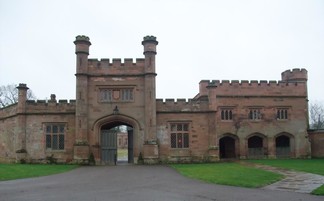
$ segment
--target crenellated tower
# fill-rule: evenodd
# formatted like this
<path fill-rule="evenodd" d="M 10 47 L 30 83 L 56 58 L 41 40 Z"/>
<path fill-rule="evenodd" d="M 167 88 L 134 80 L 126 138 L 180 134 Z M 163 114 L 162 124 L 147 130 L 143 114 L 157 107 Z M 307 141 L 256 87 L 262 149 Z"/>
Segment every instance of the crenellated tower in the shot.
<path fill-rule="evenodd" d="M 75 51 L 76 55 L 76 99 L 75 132 L 75 139 L 74 156 L 76 160 L 89 158 L 88 157 L 88 108 L 88 62 L 89 48 L 91 44 L 89 37 L 82 35 L 78 35 L 74 43 L 76 47 Z"/>
<path fill-rule="evenodd" d="M 287 70 L 283 72 L 282 71 L 281 78 L 282 76 L 282 81 L 294 82 L 297 81 L 307 82 L 308 78 L 307 70 L 303 68 L 302 69 L 296 68 L 291 70 Z"/>

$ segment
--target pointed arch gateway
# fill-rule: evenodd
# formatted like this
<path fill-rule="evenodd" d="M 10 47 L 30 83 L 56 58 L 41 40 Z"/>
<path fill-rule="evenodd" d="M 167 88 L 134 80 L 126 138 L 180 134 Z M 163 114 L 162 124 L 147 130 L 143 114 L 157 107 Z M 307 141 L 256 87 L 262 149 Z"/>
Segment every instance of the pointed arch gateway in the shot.
<path fill-rule="evenodd" d="M 99 153 L 98 153 L 101 164 L 106 165 L 112 165 L 117 163 L 117 156 L 118 158 L 117 151 L 118 146 L 117 143 L 117 132 L 114 128 L 118 126 L 127 126 L 127 163 L 134 163 L 134 157 L 137 157 L 138 155 L 139 146 L 138 139 L 140 135 L 139 132 L 141 129 L 139 122 L 135 119 L 131 117 L 123 115 L 117 114 L 119 115 L 110 115 L 99 119 L 95 122 L 93 126 L 94 132 L 96 136 L 99 143 Z"/>
<path fill-rule="evenodd" d="M 235 135 L 228 133 L 227 133 L 220 136 L 219 141 L 219 155 L 220 159 L 234 159 L 238 157 L 239 153 L 239 138 Z"/>
<path fill-rule="evenodd" d="M 267 154 L 267 138 L 264 134 L 258 133 L 253 133 L 247 137 L 247 138 L 248 158 L 253 159 L 257 159 L 264 158 Z"/>
<path fill-rule="evenodd" d="M 294 157 L 294 150 L 293 152 L 295 145 L 294 137 L 292 134 L 288 133 L 280 133 L 276 135 L 274 139 L 275 139 L 276 154 L 276 158 L 289 158 Z"/>

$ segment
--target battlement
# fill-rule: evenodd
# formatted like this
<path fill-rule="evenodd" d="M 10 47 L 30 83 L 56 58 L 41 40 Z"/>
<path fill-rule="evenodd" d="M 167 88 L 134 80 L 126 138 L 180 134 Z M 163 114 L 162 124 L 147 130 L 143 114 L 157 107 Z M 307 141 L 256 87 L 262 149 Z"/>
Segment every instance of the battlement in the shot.
<path fill-rule="evenodd" d="M 151 35 L 152 36 L 148 35 L 144 37 L 143 40 L 146 41 L 156 41 L 156 37 Z"/>
<path fill-rule="evenodd" d="M 137 58 L 136 59 L 135 63 L 132 58 L 126 58 L 122 60 L 123 59 L 117 58 L 113 58 L 112 60 L 105 58 L 104 58 L 100 60 L 96 59 L 88 59 L 88 72 L 94 73 L 109 74 L 130 74 L 143 73 L 144 71 L 145 58 Z"/>
<path fill-rule="evenodd" d="M 52 100 L 30 100 L 26 101 L 26 113 L 30 112 L 34 113 L 51 112 L 55 113 L 56 112 L 62 113 L 69 112 L 75 112 L 76 100 L 69 100 L 69 101 L 64 99 L 62 100 L 56 100 L 50 99 Z"/>
<path fill-rule="evenodd" d="M 226 86 L 271 86 L 287 86 L 304 85 L 304 83 L 300 82 L 289 82 L 278 80 L 280 81 L 272 80 L 248 80 L 203 80 L 198 84 L 203 87 L 215 86 L 219 87 Z"/>
<path fill-rule="evenodd" d="M 303 69 L 295 68 L 291 70 L 287 70 L 283 72 L 282 71 L 281 78 L 282 76 L 282 81 L 307 81 L 308 79 L 308 73 L 306 69 L 302 68 Z"/>
<path fill-rule="evenodd" d="M 237 80 L 210 80 L 212 81 L 206 80 L 202 80 L 199 84 L 199 89 L 200 89 L 198 97 L 208 95 L 208 91 L 213 89 L 211 87 L 215 88 L 216 92 L 216 95 L 235 96 L 307 96 L 307 83 L 303 81 L 299 80 L 293 81 L 281 81 L 269 80 L 271 81 L 263 80 L 250 80 L 252 81 L 244 80 L 239 81 Z"/>
<path fill-rule="evenodd" d="M 157 112 L 192 112 L 207 111 L 208 109 L 208 102 L 206 101 L 199 101 L 192 99 L 187 99 L 189 100 L 183 99 L 165 99 L 165 101 L 162 99 L 157 99 L 156 102 Z"/>
<path fill-rule="evenodd" d="M 113 58 L 111 63 L 110 60 L 111 59 L 106 58 L 98 59 L 94 58 L 90 58 L 89 60 L 88 58 L 88 66 L 91 67 L 103 68 L 108 67 L 135 67 L 140 66 L 140 67 L 144 66 L 145 60 L 144 58 L 136 58 L 135 64 L 133 58 L 125 58 L 124 57 L 123 62 L 121 58 Z"/>
<path fill-rule="evenodd" d="M 79 35 L 77 36 L 76 37 L 76 41 L 90 41 L 90 38 L 87 36 L 83 35 Z"/>

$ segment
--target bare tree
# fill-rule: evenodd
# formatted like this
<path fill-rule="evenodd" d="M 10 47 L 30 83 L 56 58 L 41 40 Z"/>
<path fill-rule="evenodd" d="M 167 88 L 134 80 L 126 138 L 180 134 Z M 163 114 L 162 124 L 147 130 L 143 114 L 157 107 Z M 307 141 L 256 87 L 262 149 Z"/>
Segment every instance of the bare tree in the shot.
<path fill-rule="evenodd" d="M 13 84 L 11 84 L 4 86 L 0 86 L 0 108 L 6 107 L 7 106 L 18 102 L 18 92 L 17 85 Z M 30 100 L 36 99 L 36 98 L 32 91 L 29 89 L 27 92 L 27 99 Z"/>
<path fill-rule="evenodd" d="M 324 127 L 324 104 L 321 102 L 311 102 L 309 106 L 309 114 L 310 124 L 310 128 L 315 129 L 323 129 Z"/>

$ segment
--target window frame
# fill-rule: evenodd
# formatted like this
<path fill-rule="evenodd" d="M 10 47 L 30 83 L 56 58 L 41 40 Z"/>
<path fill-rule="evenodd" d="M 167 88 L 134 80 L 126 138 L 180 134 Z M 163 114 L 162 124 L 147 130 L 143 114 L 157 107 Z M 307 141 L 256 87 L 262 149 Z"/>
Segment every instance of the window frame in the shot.
<path fill-rule="evenodd" d="M 262 108 L 258 107 L 251 107 L 250 109 L 249 107 L 248 116 L 248 120 L 253 121 L 261 121 L 263 118 Z"/>
<path fill-rule="evenodd" d="M 277 120 L 284 121 L 289 119 L 289 108 L 282 108 L 278 107 L 277 109 L 276 107 L 276 118 Z"/>
<path fill-rule="evenodd" d="M 58 123 L 54 122 L 50 122 L 48 123 L 44 123 L 44 127 L 45 149 L 47 151 L 65 151 L 66 145 L 66 139 L 67 123 L 63 123 L 59 122 Z"/>
<path fill-rule="evenodd" d="M 171 122 L 169 123 L 170 141 L 170 148 L 173 149 L 189 149 L 190 147 L 190 123 L 188 122 Z M 181 129 L 178 128 L 180 128 L 179 126 L 181 125 Z M 174 128 L 176 129 L 173 129 Z"/>
<path fill-rule="evenodd" d="M 221 112 L 220 113 L 220 117 L 221 121 L 233 121 L 234 112 L 232 111 L 235 109 L 231 108 L 220 108 Z"/>

